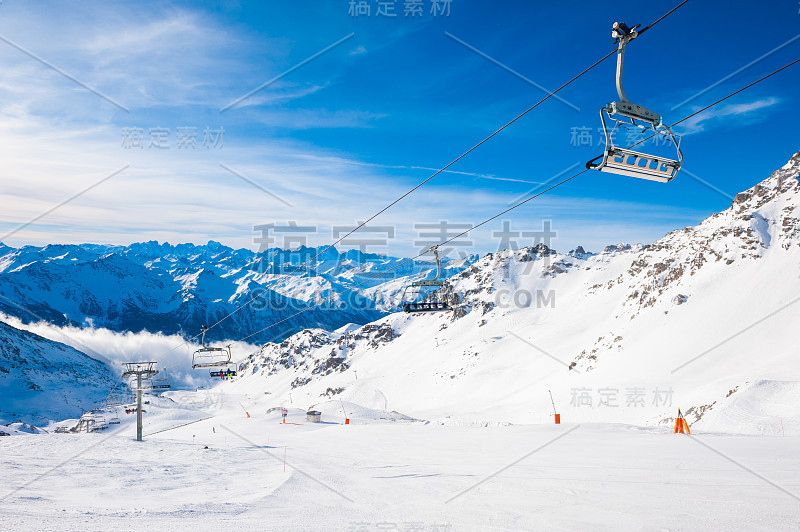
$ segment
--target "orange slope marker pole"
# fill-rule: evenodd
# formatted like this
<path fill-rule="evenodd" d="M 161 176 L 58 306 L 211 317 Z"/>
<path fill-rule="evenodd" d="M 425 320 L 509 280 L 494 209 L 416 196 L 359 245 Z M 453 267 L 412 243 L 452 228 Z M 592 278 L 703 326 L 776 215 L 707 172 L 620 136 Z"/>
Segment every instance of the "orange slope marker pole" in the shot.
<path fill-rule="evenodd" d="M 348 419 L 347 417 L 347 413 L 343 404 L 341 397 L 340 398 L 340 402 L 343 410 L 343 414 L 345 419 L 344 422 L 345 425 L 349 425 L 350 423 L 349 417 Z"/>
<path fill-rule="evenodd" d="M 679 408 L 677 417 L 675 419 L 674 433 L 688 434 L 691 435 L 691 433 L 688 424 L 685 420 L 682 413 Z"/>
<path fill-rule="evenodd" d="M 549 393 L 551 398 L 551 402 L 554 410 L 554 420 L 555 424 L 560 424 L 561 422 L 561 415 L 557 413 L 556 409 L 552 395 L 552 391 L 548 390 Z"/>

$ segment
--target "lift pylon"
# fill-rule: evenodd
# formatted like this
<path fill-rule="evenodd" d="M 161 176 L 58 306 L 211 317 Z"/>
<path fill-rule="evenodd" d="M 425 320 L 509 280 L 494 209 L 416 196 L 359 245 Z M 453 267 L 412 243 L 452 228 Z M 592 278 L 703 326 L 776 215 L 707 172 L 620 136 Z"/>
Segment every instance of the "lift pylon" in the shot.
<path fill-rule="evenodd" d="M 125 370 L 122 376 L 123 378 L 136 377 L 137 410 L 137 441 L 142 441 L 142 392 L 144 388 L 142 380 L 151 378 L 158 373 L 155 367 L 158 362 L 130 362 L 125 364 Z"/>

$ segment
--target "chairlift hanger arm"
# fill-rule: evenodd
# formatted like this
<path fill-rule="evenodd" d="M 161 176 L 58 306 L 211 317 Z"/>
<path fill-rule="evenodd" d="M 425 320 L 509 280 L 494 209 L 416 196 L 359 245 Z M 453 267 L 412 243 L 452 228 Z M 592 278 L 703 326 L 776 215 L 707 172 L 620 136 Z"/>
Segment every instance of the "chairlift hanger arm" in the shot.
<path fill-rule="evenodd" d="M 440 258 L 439 255 L 438 245 L 431 247 L 431 249 L 434 253 L 436 264 L 436 275 L 432 281 L 437 281 L 440 276 L 441 272 Z"/>
<path fill-rule="evenodd" d="M 436 260 L 436 268 L 437 266 L 436 277 L 433 279 L 437 281 L 440 276 L 441 272 L 441 267 L 438 246 L 434 248 L 434 253 Z"/>
<path fill-rule="evenodd" d="M 207 326 L 203 325 L 201 327 L 201 345 L 205 348 L 207 347 L 205 341 L 205 336 L 206 332 L 210 329 Z"/>
<path fill-rule="evenodd" d="M 625 23 L 619 22 L 615 22 L 612 27 L 612 37 L 615 38 L 615 43 L 618 44 L 617 57 L 617 62 L 616 85 L 618 96 L 622 102 L 630 102 L 625 94 L 622 82 L 625 48 L 627 44 L 639 35 L 635 30 L 639 25 L 629 28 Z"/>
<path fill-rule="evenodd" d="M 623 74 L 624 68 L 625 48 L 627 44 L 636 38 L 639 34 L 636 30 L 640 25 L 636 25 L 632 28 L 621 22 L 615 22 L 612 27 L 612 36 L 618 45 L 617 54 L 616 83 L 616 89 L 620 101 L 610 103 L 605 107 L 610 115 L 618 114 L 630 118 L 635 125 L 634 120 L 640 120 L 650 124 L 653 128 L 661 126 L 661 116 L 658 114 L 644 107 L 631 102 L 626 95 L 623 86 Z"/>

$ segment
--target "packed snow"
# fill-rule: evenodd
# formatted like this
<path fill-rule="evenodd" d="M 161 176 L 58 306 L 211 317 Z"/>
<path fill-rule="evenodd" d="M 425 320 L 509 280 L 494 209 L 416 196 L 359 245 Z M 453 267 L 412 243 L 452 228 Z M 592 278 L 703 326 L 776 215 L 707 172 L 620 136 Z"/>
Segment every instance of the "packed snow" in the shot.
<path fill-rule="evenodd" d="M 382 410 L 358 408 L 347 425 L 332 403 L 319 424 L 306 422 L 305 410 L 286 403 L 288 414 L 285 425 L 272 397 L 236 394 L 234 383 L 225 383 L 209 391 L 169 393 L 146 406 L 144 442 L 135 442 L 133 415 L 127 415 L 120 425 L 98 433 L 25 435 L 2 438 L 0 512 L 5 529 L 23 530 L 194 529 L 233 528 L 246 530 L 650 530 L 795 529 L 800 518 L 799 436 L 750 436 L 699 432 L 691 436 L 672 434 L 670 430 L 609 423 L 460 426 L 406 419 Z"/>

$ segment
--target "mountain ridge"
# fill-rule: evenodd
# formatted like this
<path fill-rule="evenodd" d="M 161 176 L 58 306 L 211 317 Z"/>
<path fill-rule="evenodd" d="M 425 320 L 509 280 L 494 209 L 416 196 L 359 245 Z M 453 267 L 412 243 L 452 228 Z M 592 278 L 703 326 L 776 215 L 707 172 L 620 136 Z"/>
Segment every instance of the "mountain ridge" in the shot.
<path fill-rule="evenodd" d="M 800 404 L 784 405 L 781 417 L 771 414 L 770 397 L 792 397 L 800 388 L 800 374 L 792 355 L 797 343 L 792 332 L 792 307 L 800 293 L 800 151 L 781 168 L 734 199 L 731 206 L 696 225 L 671 232 L 650 245 L 610 246 L 595 255 L 580 249 L 561 254 L 542 246 L 487 254 L 445 282 L 461 297 L 463 307 L 454 313 L 416 316 L 393 314 L 344 335 L 308 328 L 277 343 L 268 343 L 240 364 L 242 377 L 230 387 L 248 393 L 267 390 L 278 399 L 289 395 L 322 408 L 330 399 L 382 396 L 391 409 L 416 418 L 452 422 L 546 422 L 551 407 L 546 390 L 551 389 L 566 420 L 667 424 L 680 406 L 692 422 L 720 430 L 768 433 L 781 429 L 800 433 Z M 598 408 L 599 390 L 641 390 L 661 398 L 669 390 L 670 404 L 621 404 L 622 408 Z M 579 404 L 577 390 L 591 390 L 594 407 Z"/>
<path fill-rule="evenodd" d="M 53 244 L 41 247 L 0 248 L 0 311 L 26 322 L 45 321 L 61 326 L 89 324 L 119 332 L 156 332 L 194 336 L 202 325 L 210 325 L 246 305 L 208 334 L 210 341 L 235 339 L 265 328 L 268 324 L 285 321 L 280 327 L 254 335 L 256 340 L 280 339 L 297 327 L 316 326 L 332 330 L 348 323 L 367 323 L 381 317 L 396 306 L 396 297 L 382 297 L 385 286 L 395 293 L 399 288 L 390 286 L 406 275 L 424 279 L 433 269 L 432 263 L 420 262 L 397 268 L 405 260 L 353 250 L 341 252 L 332 247 L 321 253 L 319 258 L 296 273 L 298 266 L 321 251 L 316 248 L 300 247 L 293 250 L 272 248 L 260 253 L 230 248 L 212 240 L 204 245 L 159 243 L 154 241 L 122 246 L 90 244 L 73 245 Z M 443 277 L 452 275 L 475 258 L 444 260 Z M 328 306 L 317 305 L 329 298 L 334 299 Z"/>

